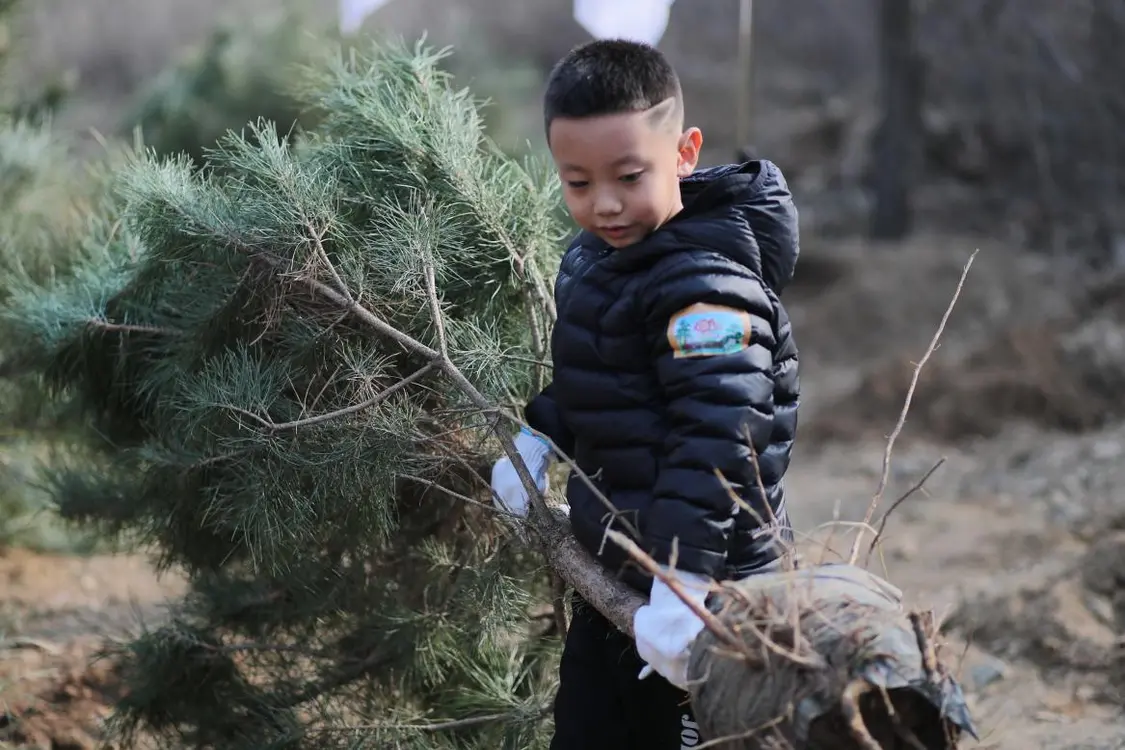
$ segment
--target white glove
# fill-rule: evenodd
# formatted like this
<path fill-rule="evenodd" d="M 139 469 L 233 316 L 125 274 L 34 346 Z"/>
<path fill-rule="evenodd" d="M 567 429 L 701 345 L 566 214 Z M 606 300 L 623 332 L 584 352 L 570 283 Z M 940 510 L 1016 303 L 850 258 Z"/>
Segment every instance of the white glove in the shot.
<path fill-rule="evenodd" d="M 677 687 L 686 690 L 688 685 L 687 671 L 691 645 L 704 626 L 703 622 L 662 580 L 654 579 L 649 603 L 641 607 L 634 616 L 634 632 L 638 653 L 646 663 L 637 678 L 643 679 L 656 672 Z M 684 593 L 702 607 L 710 590 L 711 581 L 707 577 L 683 572 L 670 571 L 665 567 L 664 571 L 675 577 Z"/>
<path fill-rule="evenodd" d="M 529 497 L 511 460 L 505 455 L 494 464 L 491 477 L 491 486 L 493 493 L 493 501 L 496 506 L 522 518 L 528 515 Z M 523 428 L 514 440 L 515 448 L 523 460 L 541 492 L 546 492 L 549 486 L 548 469 L 553 456 L 548 442 L 527 428 Z"/>

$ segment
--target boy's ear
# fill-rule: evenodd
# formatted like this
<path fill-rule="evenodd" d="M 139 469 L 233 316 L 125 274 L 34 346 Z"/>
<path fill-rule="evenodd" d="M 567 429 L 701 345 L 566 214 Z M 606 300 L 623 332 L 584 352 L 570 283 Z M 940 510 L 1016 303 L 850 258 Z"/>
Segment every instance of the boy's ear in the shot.
<path fill-rule="evenodd" d="M 677 176 L 681 178 L 691 175 L 698 165 L 703 138 L 701 130 L 695 126 L 687 129 L 680 135 L 678 145 L 678 153 Z"/>

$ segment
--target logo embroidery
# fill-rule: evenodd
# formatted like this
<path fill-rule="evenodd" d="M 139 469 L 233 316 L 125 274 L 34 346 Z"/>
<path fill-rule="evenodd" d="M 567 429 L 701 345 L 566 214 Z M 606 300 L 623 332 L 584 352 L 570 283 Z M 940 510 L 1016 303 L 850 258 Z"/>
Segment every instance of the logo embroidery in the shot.
<path fill-rule="evenodd" d="M 702 357 L 736 353 L 749 347 L 752 330 L 750 315 L 744 311 L 727 307 L 700 303 L 691 306 L 674 315 L 668 325 L 667 336 L 675 358 Z"/>
<path fill-rule="evenodd" d="M 700 738 L 698 723 L 695 722 L 690 715 L 685 714 L 681 716 L 681 726 L 682 728 L 680 736 L 681 744 L 681 750 L 689 750 L 695 747 L 699 744 Z"/>

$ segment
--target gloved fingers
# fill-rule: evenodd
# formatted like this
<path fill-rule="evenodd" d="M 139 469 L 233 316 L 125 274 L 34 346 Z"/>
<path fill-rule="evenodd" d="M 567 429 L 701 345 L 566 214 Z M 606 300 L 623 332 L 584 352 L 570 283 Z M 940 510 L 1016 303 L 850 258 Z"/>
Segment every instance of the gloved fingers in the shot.
<path fill-rule="evenodd" d="M 497 460 L 492 467 L 491 476 L 491 483 L 494 487 L 506 480 L 508 476 L 514 472 L 514 468 L 510 459 L 505 456 Z"/>
<path fill-rule="evenodd" d="M 643 680 L 654 674 L 655 670 L 653 669 L 651 665 L 647 664 L 640 670 L 637 680 Z"/>
<path fill-rule="evenodd" d="M 525 498 L 519 497 L 506 497 L 498 493 L 494 493 L 494 503 L 503 510 L 510 514 L 521 518 L 526 517 L 528 504 Z"/>

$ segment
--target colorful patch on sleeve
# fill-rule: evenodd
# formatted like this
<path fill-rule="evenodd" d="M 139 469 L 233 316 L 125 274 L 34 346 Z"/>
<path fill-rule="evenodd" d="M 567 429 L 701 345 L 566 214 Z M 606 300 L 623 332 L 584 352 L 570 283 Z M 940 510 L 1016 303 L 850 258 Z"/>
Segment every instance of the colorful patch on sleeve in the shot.
<path fill-rule="evenodd" d="M 675 358 L 715 356 L 736 353 L 749 347 L 753 325 L 747 312 L 733 308 L 699 303 L 691 306 L 672 316 L 667 329 L 667 337 Z"/>

